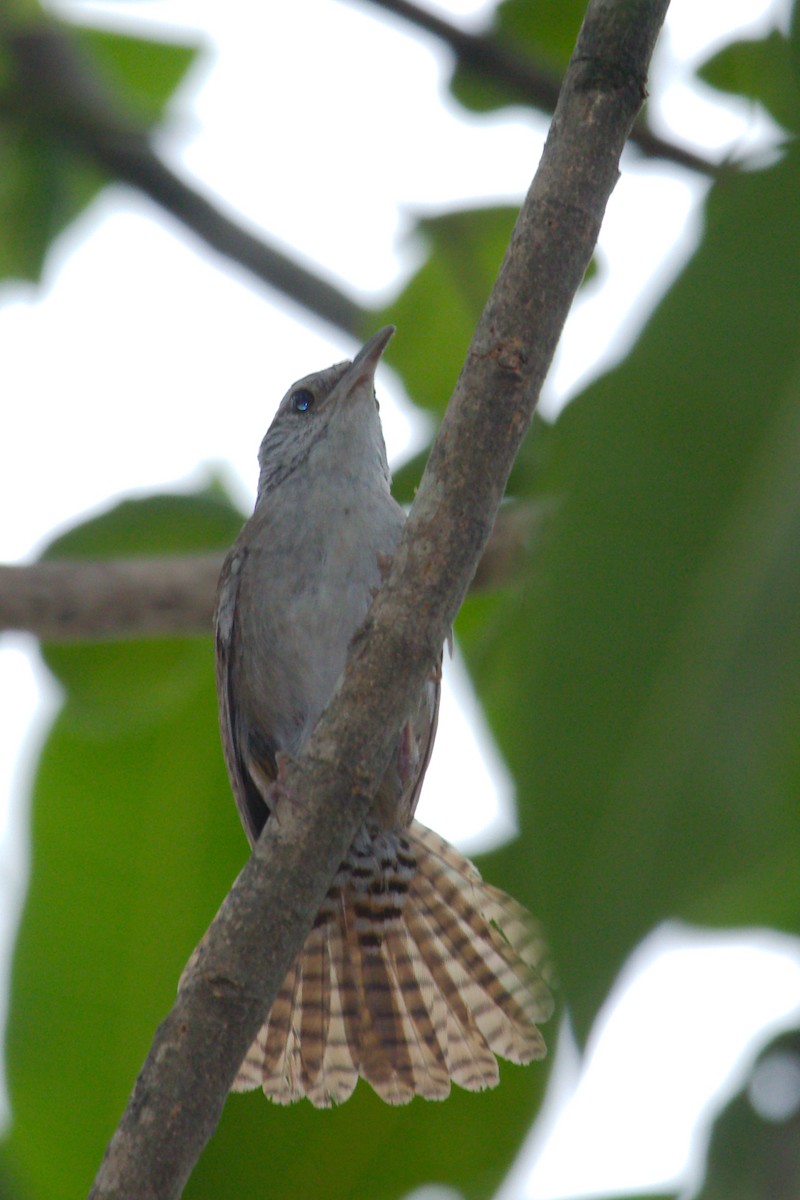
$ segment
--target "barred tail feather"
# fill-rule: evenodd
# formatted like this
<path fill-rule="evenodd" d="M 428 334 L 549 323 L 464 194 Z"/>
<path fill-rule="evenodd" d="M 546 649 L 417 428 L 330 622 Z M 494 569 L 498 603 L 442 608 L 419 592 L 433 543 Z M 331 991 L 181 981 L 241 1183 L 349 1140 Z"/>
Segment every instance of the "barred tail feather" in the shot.
<path fill-rule="evenodd" d="M 372 936 L 370 922 L 377 917 L 367 917 L 363 902 L 345 909 L 344 915 L 348 931 L 346 950 L 353 966 L 358 992 L 358 1015 L 351 1034 L 359 1056 L 359 1073 L 388 1104 L 407 1104 L 414 1096 L 413 1076 L 409 1052 L 402 1031 L 398 997 L 382 945 L 365 944 L 365 939 Z M 364 926 L 359 932 L 357 923 Z"/>
<path fill-rule="evenodd" d="M 332 984 L 328 934 L 323 927 L 313 929 L 306 942 L 301 961 L 302 975 L 302 1005 L 300 1009 L 300 1029 L 299 1044 L 302 1086 L 306 1094 L 313 1090 L 321 1078 L 323 1058 L 329 1034 Z"/>
<path fill-rule="evenodd" d="M 330 919 L 323 932 L 327 942 L 330 973 L 329 1018 L 320 1071 L 314 1085 L 305 1093 L 317 1108 L 345 1102 L 352 1093 L 358 1080 L 358 1061 L 354 1056 L 350 1030 L 357 1017 L 358 994 L 344 949 L 342 924 L 337 919 Z"/>
<path fill-rule="evenodd" d="M 414 821 L 406 833 L 362 830 L 335 881 L 311 934 L 279 993 L 267 1021 L 245 1058 L 234 1086 L 236 1091 L 261 1086 L 268 1098 L 287 1104 L 306 1095 L 317 1108 L 345 1101 L 361 1075 L 388 1104 L 405 1104 L 416 1095 L 431 1099 L 445 1099 L 453 1083 L 468 1090 L 482 1090 L 498 1083 L 497 1055 L 521 1064 L 545 1056 L 545 1045 L 537 1025 L 552 1014 L 553 1001 L 546 979 L 547 951 L 540 933 L 529 914 L 505 893 L 483 882 L 476 868 L 436 834 Z"/>
<path fill-rule="evenodd" d="M 408 916 L 410 931 L 430 972 L 438 998 L 443 1006 L 445 1021 L 441 1039 L 448 1073 L 451 1080 L 466 1090 L 478 1091 L 495 1086 L 499 1080 L 497 1061 L 477 1027 L 462 992 L 468 978 L 459 963 L 448 962 L 440 946 L 436 930 L 431 925 L 424 910 L 412 909 Z"/>

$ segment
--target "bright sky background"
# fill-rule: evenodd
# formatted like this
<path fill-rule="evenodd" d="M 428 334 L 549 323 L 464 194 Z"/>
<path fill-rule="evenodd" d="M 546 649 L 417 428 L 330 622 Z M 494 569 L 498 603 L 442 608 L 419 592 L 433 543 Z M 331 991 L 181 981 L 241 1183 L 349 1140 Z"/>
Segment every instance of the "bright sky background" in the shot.
<path fill-rule="evenodd" d="M 0 287 L 0 388 L 12 434 L 0 442 L 0 561 L 28 560 L 51 534 L 127 493 L 196 485 L 212 463 L 247 507 L 255 494 L 257 446 L 279 399 L 293 379 L 352 354 L 354 346 L 221 262 L 128 190 L 111 187 L 56 244 L 41 287 Z M 206 0 L 154 0 L 83 8 L 193 32 L 208 41 L 208 50 L 175 101 L 173 126 L 163 148 L 232 211 L 287 243 L 367 299 L 388 299 L 418 261 L 418 249 L 409 242 L 410 216 L 480 199 L 518 201 L 527 188 L 541 148 L 545 122 L 521 111 L 469 118 L 444 95 L 447 57 L 432 40 L 419 41 L 401 22 L 389 26 L 371 5 L 302 0 L 281 6 Z M 574 1196 L 582 1191 L 665 1186 L 695 1173 L 704 1135 L 697 1123 L 720 1088 L 730 1092 L 753 1053 L 754 1039 L 800 1015 L 800 955 L 787 938 L 703 934 L 673 928 L 657 932 L 636 955 L 600 1023 L 583 1076 L 568 1044 L 559 1050 L 552 1101 L 502 1198 Z M 661 292 L 690 253 L 698 234 L 703 185 L 686 174 L 631 157 L 608 210 L 600 244 L 601 271 L 570 318 L 542 408 L 551 413 L 578 385 L 625 350 Z M 769 143 L 772 127 L 764 115 L 745 104 L 727 104 L 691 82 L 691 66 L 737 30 L 759 32 L 787 8 L 758 0 L 674 0 L 652 73 L 653 114 L 661 130 L 716 157 Z M 513 828 L 512 792 L 456 658 L 420 815 L 467 849 Z M 6 636 L 0 650 L 0 896 L 0 913 L 17 911 L 25 878 L 24 801 L 33 761 L 58 696 L 25 638 Z M 390 457 L 397 462 L 420 442 L 420 426 L 390 371 L 381 369 L 379 385 Z M 477 29 L 488 6 L 478 0 L 424 1 Z M 10 947 L 9 925 L 0 929 L 0 966 Z"/>

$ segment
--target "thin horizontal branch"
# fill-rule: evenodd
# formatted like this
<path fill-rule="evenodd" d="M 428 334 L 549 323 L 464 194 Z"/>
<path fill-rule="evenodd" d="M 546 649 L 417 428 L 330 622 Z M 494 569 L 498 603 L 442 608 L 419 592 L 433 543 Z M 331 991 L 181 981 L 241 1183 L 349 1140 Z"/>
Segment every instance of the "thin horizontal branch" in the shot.
<path fill-rule="evenodd" d="M 288 765 L 276 797 L 277 809 L 202 944 L 186 986 L 159 1029 L 95 1181 L 91 1200 L 173 1200 L 179 1193 L 218 1120 L 231 1083 L 292 962 L 376 792 L 401 728 L 432 669 L 476 568 L 499 507 L 511 465 L 527 429 L 569 307 L 591 257 L 607 200 L 616 182 L 621 151 L 645 91 L 647 66 L 668 0 L 591 0 L 535 180 L 522 208 L 498 279 L 479 323 L 388 576 L 354 645 L 340 684 L 300 759 Z"/>
<path fill-rule="evenodd" d="M 0 628 L 31 632 L 42 640 L 61 642 L 210 634 L 216 588 L 224 555 L 217 554 L 96 561 L 76 560 L 55 560 L 26 565 L 0 566 Z"/>
<path fill-rule="evenodd" d="M 132 558 L 127 560 L 52 560 L 26 565 L 0 565 L 0 629 L 29 632 L 46 641 L 62 642 L 206 635 L 210 633 L 217 582 L 224 557 L 221 552 L 215 554 Z M 475 576 L 472 587 L 486 589 L 507 583 L 524 563 L 548 516 L 545 506 L 525 503 L 506 506 L 500 513 Z"/>
<path fill-rule="evenodd" d="M 550 113 L 556 107 L 561 81 L 553 71 L 527 54 L 520 53 L 491 34 L 474 34 L 460 28 L 440 15 L 423 8 L 409 0 L 366 0 L 371 4 L 404 20 L 439 39 L 453 51 L 460 65 L 504 90 L 512 97 Z M 715 175 L 719 169 L 715 164 L 690 150 L 657 136 L 640 117 L 635 124 L 629 139 L 648 157 L 658 157 L 706 175 Z"/>
<path fill-rule="evenodd" d="M 363 336 L 369 313 L 337 287 L 316 274 L 270 242 L 249 232 L 164 162 L 153 149 L 147 132 L 132 125 L 103 87 L 91 64 L 58 26 L 39 24 L 4 33 L 0 22 L 0 36 L 10 51 L 17 82 L 12 92 L 6 92 L 1 100 L 6 114 L 31 122 L 48 136 L 56 138 L 95 164 L 103 173 L 142 192 L 213 249 L 335 327 L 357 337 Z"/>

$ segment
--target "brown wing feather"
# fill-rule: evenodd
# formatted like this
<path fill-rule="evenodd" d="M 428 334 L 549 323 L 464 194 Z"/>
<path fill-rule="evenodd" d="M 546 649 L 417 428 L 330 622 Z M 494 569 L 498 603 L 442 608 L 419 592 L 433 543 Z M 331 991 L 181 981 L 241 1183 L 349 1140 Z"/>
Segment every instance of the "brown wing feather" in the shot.
<path fill-rule="evenodd" d="M 222 743 L 225 760 L 239 815 L 251 846 L 255 843 L 269 815 L 268 785 L 276 778 L 277 770 L 274 754 L 265 743 L 255 761 L 250 746 L 242 744 L 235 697 L 237 692 L 236 665 L 239 638 L 237 612 L 241 574 L 247 552 L 237 543 L 226 558 L 220 577 L 214 618 L 216 682 Z"/>
<path fill-rule="evenodd" d="M 423 731 L 425 739 L 420 745 L 420 750 L 417 774 L 412 789 L 408 798 L 408 822 L 415 813 L 424 779 L 430 760 L 437 730 L 441 693 L 441 674 L 443 657 L 440 653 L 433 682 L 433 697 L 427 729 L 423 725 Z"/>

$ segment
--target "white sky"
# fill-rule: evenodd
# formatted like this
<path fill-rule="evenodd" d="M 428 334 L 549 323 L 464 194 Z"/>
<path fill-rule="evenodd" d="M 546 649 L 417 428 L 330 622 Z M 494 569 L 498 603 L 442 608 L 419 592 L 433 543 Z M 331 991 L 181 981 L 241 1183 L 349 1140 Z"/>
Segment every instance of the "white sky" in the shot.
<path fill-rule="evenodd" d="M 221 263 L 126 189 L 112 187 L 61 239 L 49 259 L 42 287 L 0 287 L 0 385 L 15 432 L 0 443 L 0 562 L 31 558 L 49 535 L 122 495 L 197 483 L 214 463 L 246 507 L 254 496 L 257 448 L 276 403 L 292 379 L 353 353 L 353 345 Z M 304 0 L 279 6 L 205 0 L 155 0 L 147 4 L 108 3 L 104 11 L 198 32 L 212 45 L 175 102 L 175 121 L 163 149 L 230 209 L 289 244 L 366 298 L 387 297 L 419 260 L 408 240 L 410 216 L 480 199 L 519 201 L 541 150 L 544 122 L 521 112 L 469 118 L 444 95 L 446 58 L 431 40 L 417 41 L 401 23 L 388 27 L 371 6 Z M 733 1086 L 760 1030 L 800 1013 L 800 959 L 784 939 L 718 938 L 674 930 L 659 932 L 638 954 L 603 1023 L 577 1091 L 574 1055 L 559 1053 L 554 1101 L 503 1196 L 545 1197 L 666 1184 L 684 1178 L 702 1139 L 695 1126 L 715 1089 Z M 543 405 L 550 412 L 602 365 L 623 352 L 696 241 L 703 187 L 684 173 L 640 162 L 632 155 L 609 207 L 599 247 L 604 267 L 570 318 Z M 763 30 L 770 0 L 728 0 L 724 8 L 715 0 L 674 0 L 650 81 L 655 116 L 664 131 L 714 155 L 769 141 L 770 121 L 746 104 L 726 104 L 691 82 L 691 65 L 736 29 Z M 513 829 L 511 791 L 456 658 L 451 671 L 459 698 L 447 700 L 420 812 L 423 818 L 467 848 Z M 25 870 L 22 811 L 33 757 L 57 698 L 24 637 L 6 636 L 0 646 L 0 831 L 0 912 L 19 905 Z M 379 384 L 390 455 L 396 462 L 419 443 L 421 427 L 390 371 L 382 369 Z M 487 6 L 466 0 L 432 6 L 476 27 Z"/>

